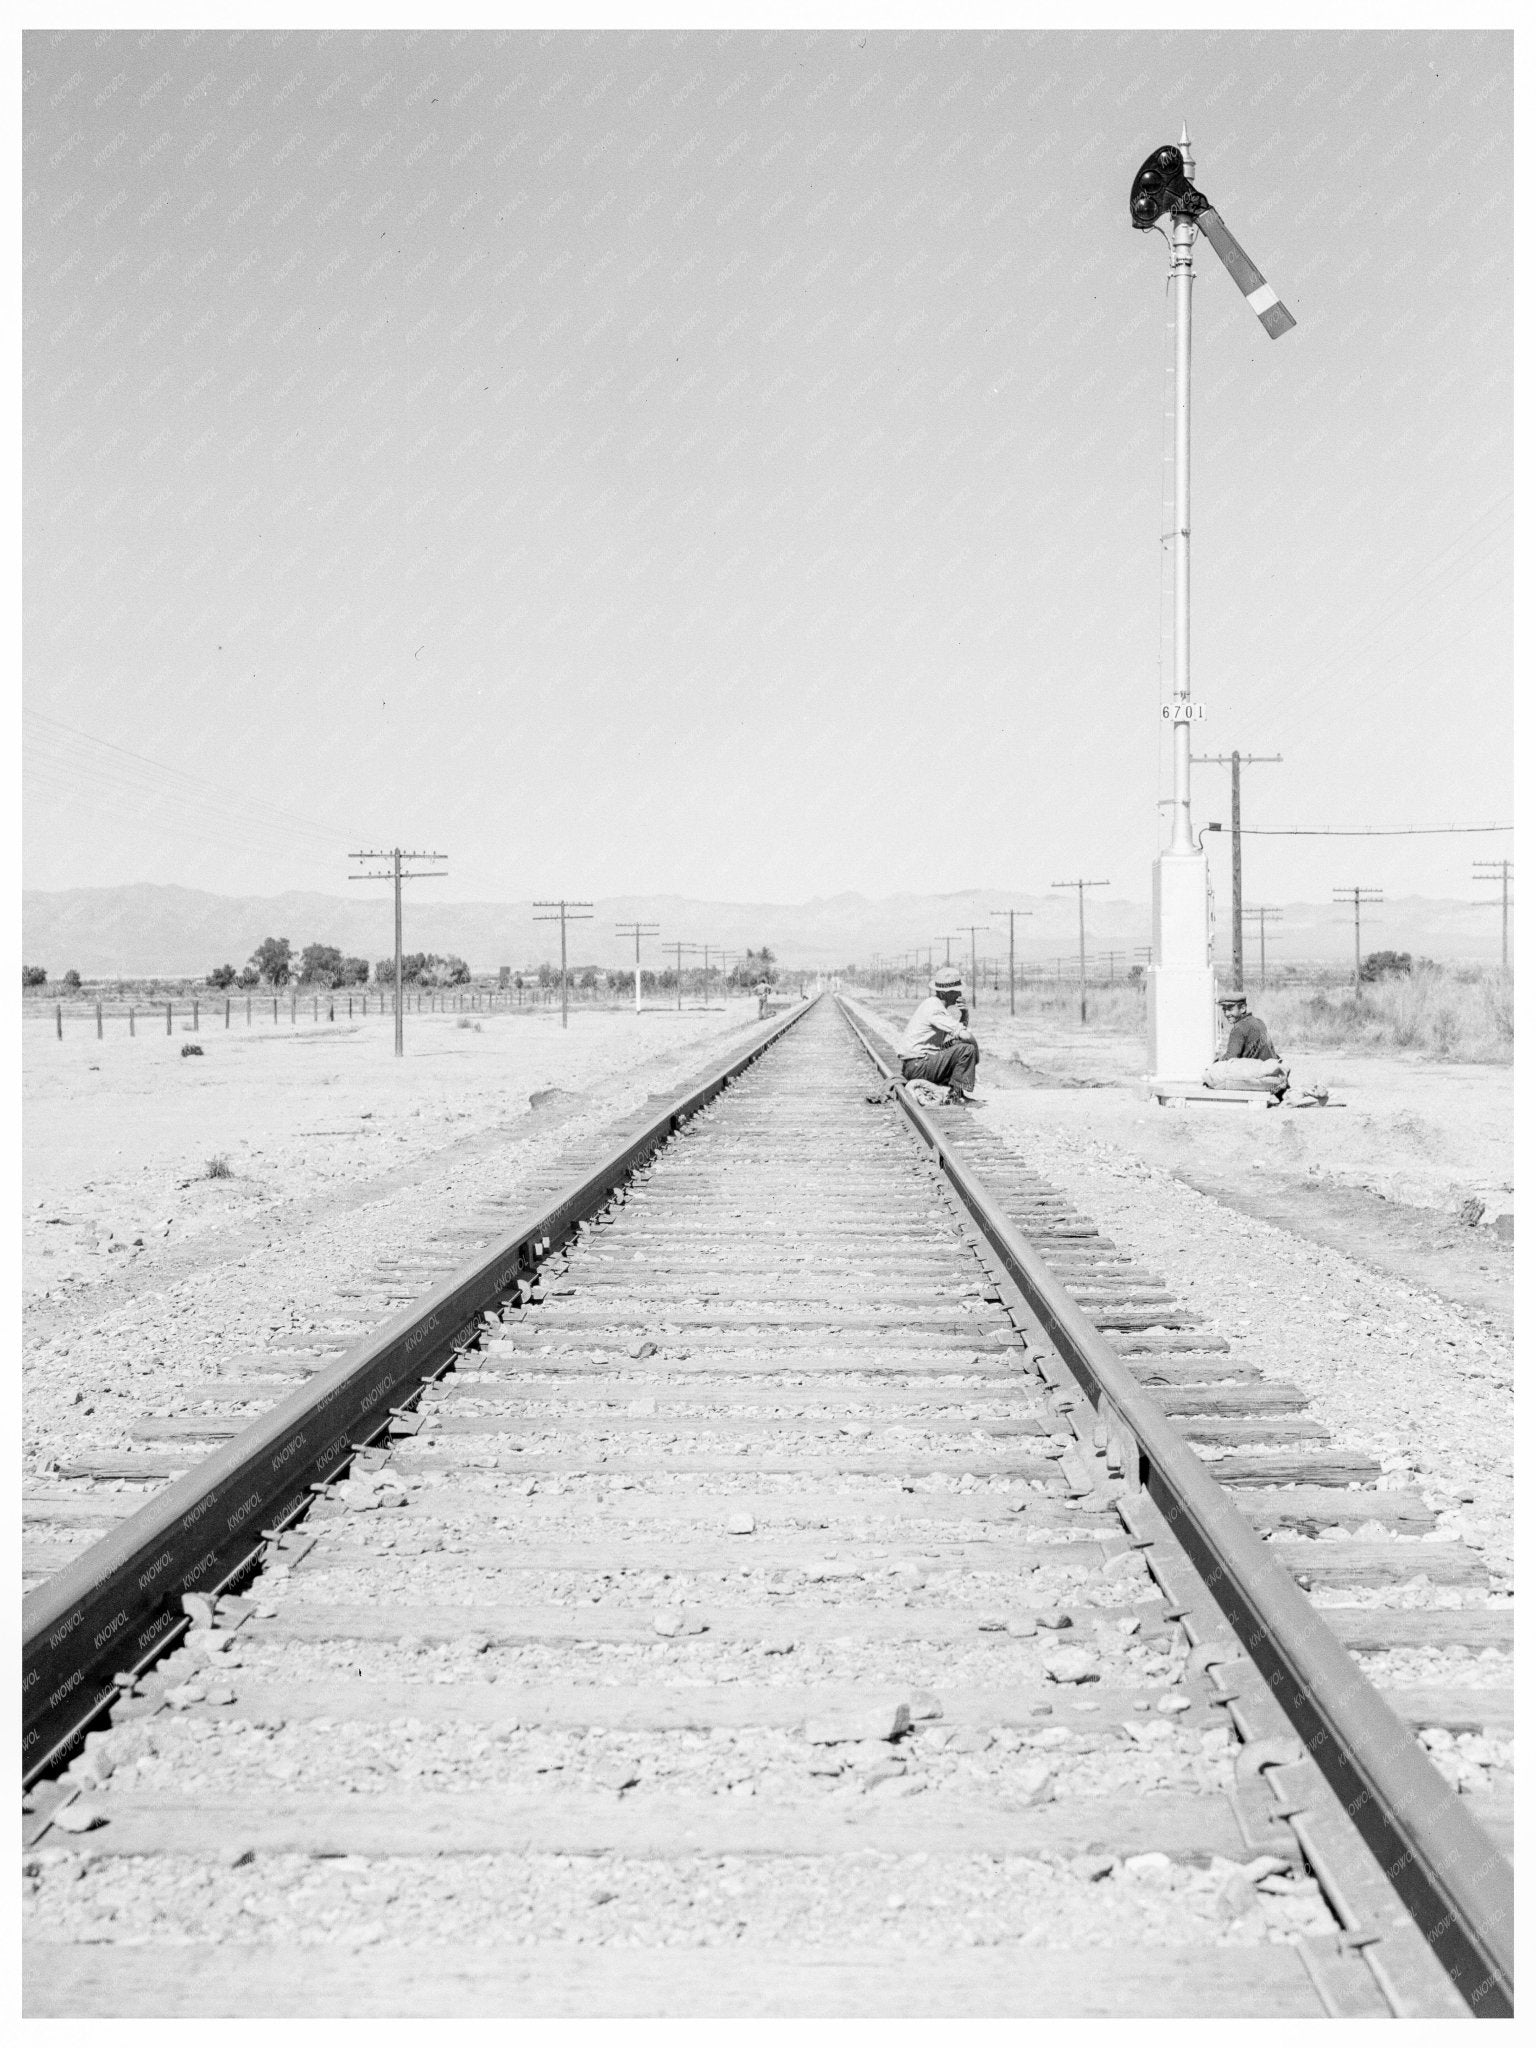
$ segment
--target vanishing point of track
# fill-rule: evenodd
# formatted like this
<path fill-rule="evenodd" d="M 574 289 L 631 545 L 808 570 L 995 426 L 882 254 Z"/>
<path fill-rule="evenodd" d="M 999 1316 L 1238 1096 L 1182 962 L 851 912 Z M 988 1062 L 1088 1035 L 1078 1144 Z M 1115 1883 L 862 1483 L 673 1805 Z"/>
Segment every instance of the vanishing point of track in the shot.
<path fill-rule="evenodd" d="M 1160 1399 L 1107 1333 L 1175 1328 L 1163 1294 L 1043 1184 L 1015 1173 L 1002 1199 L 981 1181 L 963 1114 L 932 1120 L 878 1072 L 878 1047 L 825 1000 L 780 1022 L 356 1350 L 250 1426 L 207 1424 L 220 1448 L 27 1599 L 27 2009 L 52 2014 L 673 2013 L 1441 2015 L 1511 2009 L 1509 1868 L 1246 1516 L 1171 1418 L 1201 1403 Z M 1201 1447 L 1249 1443 L 1264 1402 L 1239 1385 L 1235 1405 L 1214 1392 Z"/>

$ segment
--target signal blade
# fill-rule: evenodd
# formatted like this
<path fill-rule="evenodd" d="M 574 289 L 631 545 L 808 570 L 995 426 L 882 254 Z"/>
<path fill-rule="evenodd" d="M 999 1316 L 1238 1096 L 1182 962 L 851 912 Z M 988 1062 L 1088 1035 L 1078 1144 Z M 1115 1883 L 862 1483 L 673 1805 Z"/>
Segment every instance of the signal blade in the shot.
<path fill-rule="evenodd" d="M 1199 226 L 1272 339 L 1276 339 L 1298 324 L 1213 208 L 1207 208 L 1197 216 Z"/>

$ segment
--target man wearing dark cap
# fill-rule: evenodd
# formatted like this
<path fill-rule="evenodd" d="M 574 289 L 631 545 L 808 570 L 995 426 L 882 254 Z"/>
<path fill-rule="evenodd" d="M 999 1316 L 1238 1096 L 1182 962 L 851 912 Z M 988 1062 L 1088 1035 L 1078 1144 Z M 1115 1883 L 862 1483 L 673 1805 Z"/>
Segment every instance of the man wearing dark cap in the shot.
<path fill-rule="evenodd" d="M 1225 1049 L 1219 1056 L 1220 1060 L 1248 1059 L 1271 1061 L 1280 1059 L 1264 1022 L 1248 1010 L 1246 995 L 1241 991 L 1222 993 L 1218 1000 L 1224 1026 L 1228 1027 L 1229 1033 Z"/>
<path fill-rule="evenodd" d="M 947 1087 L 946 1104 L 966 1107 L 975 1100 L 973 1090 L 980 1049 L 960 1002 L 963 981 L 958 969 L 947 966 L 934 973 L 930 995 L 919 1004 L 899 1043 L 902 1079 L 906 1081 L 920 1080 Z"/>

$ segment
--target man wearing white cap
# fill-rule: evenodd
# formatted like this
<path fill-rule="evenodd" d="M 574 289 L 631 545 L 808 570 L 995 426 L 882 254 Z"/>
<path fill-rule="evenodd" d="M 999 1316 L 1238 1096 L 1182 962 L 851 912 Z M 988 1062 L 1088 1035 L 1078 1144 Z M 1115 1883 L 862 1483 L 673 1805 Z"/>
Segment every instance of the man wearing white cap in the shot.
<path fill-rule="evenodd" d="M 979 1054 L 978 1042 L 960 1005 L 962 979 L 958 968 L 944 967 L 935 972 L 930 995 L 918 1005 L 899 1043 L 902 1079 L 906 1081 L 921 1080 L 947 1087 L 946 1103 L 964 1106 L 971 1103 Z"/>

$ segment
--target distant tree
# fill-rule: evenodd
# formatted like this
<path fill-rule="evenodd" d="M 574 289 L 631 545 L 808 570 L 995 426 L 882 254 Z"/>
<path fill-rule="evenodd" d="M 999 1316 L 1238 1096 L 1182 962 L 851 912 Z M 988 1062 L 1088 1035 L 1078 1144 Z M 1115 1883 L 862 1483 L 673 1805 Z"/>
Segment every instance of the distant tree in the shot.
<path fill-rule="evenodd" d="M 306 946 L 300 957 L 299 980 L 303 983 L 330 989 L 338 984 L 343 964 L 343 957 L 338 947 L 315 943 Z"/>
<path fill-rule="evenodd" d="M 62 986 L 72 993 L 78 992 L 81 986 L 81 978 L 79 972 L 73 968 L 66 971 L 62 978 Z"/>
<path fill-rule="evenodd" d="M 214 989 L 227 989 L 235 985 L 238 978 L 237 969 L 231 964 L 227 963 L 210 971 L 207 977 L 207 984 Z"/>
<path fill-rule="evenodd" d="M 1372 982 L 1408 974 L 1412 971 L 1413 963 L 1409 953 L 1389 950 L 1379 950 L 1368 955 L 1361 965 L 1361 980 Z"/>
<path fill-rule="evenodd" d="M 771 949 L 765 946 L 758 951 L 747 950 L 733 966 L 728 979 L 729 985 L 739 989 L 753 987 L 762 980 L 775 981 L 775 957 Z"/>
<path fill-rule="evenodd" d="M 538 984 L 541 989 L 546 989 L 556 984 L 558 980 L 557 972 L 548 961 L 540 964 L 537 972 Z"/>
<path fill-rule="evenodd" d="M 597 983 L 597 974 L 595 969 L 589 967 L 581 971 L 577 985 L 581 989 L 587 991 L 595 990 Z"/>
<path fill-rule="evenodd" d="M 241 970 L 236 979 L 236 985 L 243 989 L 251 989 L 257 986 L 260 980 L 259 971 L 252 962 Z"/>
<path fill-rule="evenodd" d="M 22 987 L 27 988 L 45 986 L 48 978 L 46 968 L 38 966 L 28 966 L 24 964 L 22 970 Z"/>
<path fill-rule="evenodd" d="M 257 979 L 266 981 L 275 988 L 286 985 L 292 974 L 292 949 L 287 939 L 267 937 L 252 953 L 250 964 L 256 971 Z"/>
<path fill-rule="evenodd" d="M 366 959 L 356 956 L 348 956 L 343 959 L 341 973 L 337 986 L 360 986 L 367 983 L 369 976 L 369 966 Z"/>

